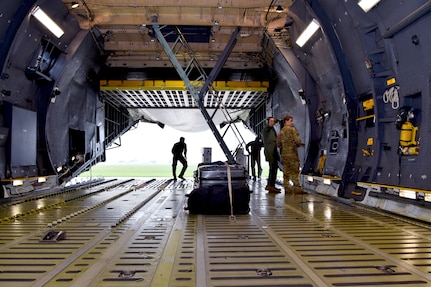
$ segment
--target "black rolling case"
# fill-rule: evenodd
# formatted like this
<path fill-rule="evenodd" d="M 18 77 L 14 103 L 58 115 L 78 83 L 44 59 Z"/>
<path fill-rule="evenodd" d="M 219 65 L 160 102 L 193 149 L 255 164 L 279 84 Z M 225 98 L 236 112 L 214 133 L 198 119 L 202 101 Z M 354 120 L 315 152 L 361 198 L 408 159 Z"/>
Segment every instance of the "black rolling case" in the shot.
<path fill-rule="evenodd" d="M 225 162 L 215 162 L 210 164 L 200 164 L 195 175 L 195 186 L 198 187 L 210 187 L 210 186 L 223 184 L 227 186 L 228 180 L 228 170 Z M 232 185 L 239 186 L 247 183 L 248 174 L 244 167 L 237 164 L 229 164 L 230 172 L 230 176 L 232 181 Z"/>
<path fill-rule="evenodd" d="M 223 162 L 217 162 L 209 164 L 200 164 L 195 174 L 195 189 L 188 195 L 187 208 L 191 214 L 247 214 L 250 210 L 249 206 L 250 196 L 250 190 L 247 182 L 248 174 L 244 167 L 236 164 L 227 164 Z M 231 193 L 229 190 L 229 182 L 231 186 Z"/>

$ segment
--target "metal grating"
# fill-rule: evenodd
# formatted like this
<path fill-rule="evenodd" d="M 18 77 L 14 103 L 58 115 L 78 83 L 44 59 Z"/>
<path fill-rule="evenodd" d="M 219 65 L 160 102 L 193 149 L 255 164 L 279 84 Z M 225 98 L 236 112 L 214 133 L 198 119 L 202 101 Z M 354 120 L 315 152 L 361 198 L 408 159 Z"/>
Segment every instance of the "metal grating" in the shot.
<path fill-rule="evenodd" d="M 3 205 L 0 209 L 0 269 L 0 284 L 13 287 L 61 286 L 168 286 L 172 287 L 217 286 L 300 286 L 305 287 L 346 286 L 429 286 L 431 282 L 431 233 L 430 226 L 343 204 L 315 195 L 268 194 L 264 190 L 264 181 L 252 182 L 251 214 L 232 217 L 224 216 L 189 215 L 183 208 L 187 198 L 183 196 L 193 188 L 193 181 L 148 180 L 144 181 L 133 180 L 71 191 Z M 67 230 L 67 238 L 56 242 L 39 242 L 40 237 L 49 229 Z"/>
<path fill-rule="evenodd" d="M 103 97 L 111 102 L 116 106 L 127 108 L 198 108 L 191 94 L 185 90 L 103 90 L 100 92 Z M 220 90 L 216 95 L 207 93 L 203 101 L 205 108 L 216 108 L 222 105 L 228 109 L 249 109 L 257 106 L 264 101 L 267 94 L 267 92 L 256 90 Z"/>
<path fill-rule="evenodd" d="M 262 209 L 261 205 L 255 207 L 255 214 L 278 240 L 285 250 L 289 250 L 305 265 L 304 271 L 315 279 L 322 280 L 324 285 L 316 284 L 320 286 L 428 286 L 431 278 L 429 274 L 430 269 L 420 270 L 412 264 L 411 257 L 421 258 L 421 255 L 407 256 L 410 261 L 405 261 L 391 253 L 385 251 L 391 244 L 393 249 L 406 252 L 406 247 L 411 246 L 409 252 L 415 253 L 422 249 L 420 242 L 427 246 L 430 239 L 422 236 L 420 240 L 407 229 L 401 228 L 386 215 L 382 216 L 367 211 L 317 198 L 310 195 L 302 196 L 285 195 L 282 199 L 277 196 L 267 198 L 269 206 L 277 205 L 277 199 L 285 201 L 284 208 L 274 208 Z M 429 226 L 421 231 L 429 233 Z"/>
<path fill-rule="evenodd" d="M 207 267 L 207 286 L 281 286 L 287 282 L 292 286 L 313 286 L 313 282 L 310 279 L 292 259 L 277 243 L 269 234 L 265 232 L 265 227 L 261 226 L 249 216 L 239 216 L 234 220 L 229 220 L 227 217 L 223 219 L 219 217 L 204 217 L 203 222 L 205 233 L 205 239 Z"/>

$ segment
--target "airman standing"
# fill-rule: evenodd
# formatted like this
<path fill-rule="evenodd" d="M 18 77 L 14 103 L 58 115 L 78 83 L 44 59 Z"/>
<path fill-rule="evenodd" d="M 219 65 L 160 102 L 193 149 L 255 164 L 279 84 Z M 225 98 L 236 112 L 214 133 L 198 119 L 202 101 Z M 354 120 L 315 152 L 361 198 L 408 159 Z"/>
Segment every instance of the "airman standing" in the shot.
<path fill-rule="evenodd" d="M 283 166 L 283 181 L 286 194 L 290 192 L 299 193 L 303 193 L 299 179 L 299 171 L 300 163 L 297 148 L 303 145 L 299 134 L 297 130 L 293 125 L 293 116 L 287 116 L 283 118 L 284 126 L 281 130 L 277 138 L 277 147 L 280 147 Z M 291 188 L 290 183 L 291 179 L 293 183 L 293 189 Z"/>

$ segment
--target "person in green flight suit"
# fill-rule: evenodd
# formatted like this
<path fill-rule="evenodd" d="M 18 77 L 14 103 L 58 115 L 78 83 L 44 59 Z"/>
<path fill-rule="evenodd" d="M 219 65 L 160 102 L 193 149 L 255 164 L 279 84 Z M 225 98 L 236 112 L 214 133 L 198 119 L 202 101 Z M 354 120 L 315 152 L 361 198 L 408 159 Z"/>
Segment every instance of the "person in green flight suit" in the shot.
<path fill-rule="evenodd" d="M 277 120 L 273 117 L 269 117 L 267 125 L 263 129 L 261 133 L 264 145 L 264 152 L 266 160 L 269 164 L 269 171 L 267 185 L 265 188 L 267 190 L 271 193 L 279 193 L 280 189 L 275 187 L 276 175 L 277 177 L 278 161 L 279 157 L 276 143 L 277 139 L 277 135 L 274 126 Z"/>

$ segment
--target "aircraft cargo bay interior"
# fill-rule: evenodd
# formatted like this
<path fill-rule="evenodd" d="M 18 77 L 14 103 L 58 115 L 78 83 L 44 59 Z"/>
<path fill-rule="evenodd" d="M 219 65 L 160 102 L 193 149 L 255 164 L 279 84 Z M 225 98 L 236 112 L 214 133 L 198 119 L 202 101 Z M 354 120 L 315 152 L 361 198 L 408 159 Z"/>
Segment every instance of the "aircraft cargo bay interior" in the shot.
<path fill-rule="evenodd" d="M 20 0 L 0 3 L 0 265 L 0 284 L 14 286 L 422 286 L 431 283 L 429 258 L 430 250 L 431 164 L 429 160 L 431 48 L 431 1 L 347 0 L 201 0 L 136 0 Z M 118 176 L 91 176 L 94 169 L 110 161 L 110 150 L 126 148 L 121 144 L 138 126 L 144 140 L 134 154 L 151 147 L 152 156 L 169 155 L 169 176 L 153 176 L 149 172 L 129 177 Z M 215 145 L 195 147 L 183 135 L 207 131 Z M 149 126 L 165 131 L 162 137 Z M 198 164 L 190 158 L 201 153 Z M 183 134 L 174 137 L 169 129 Z"/>

